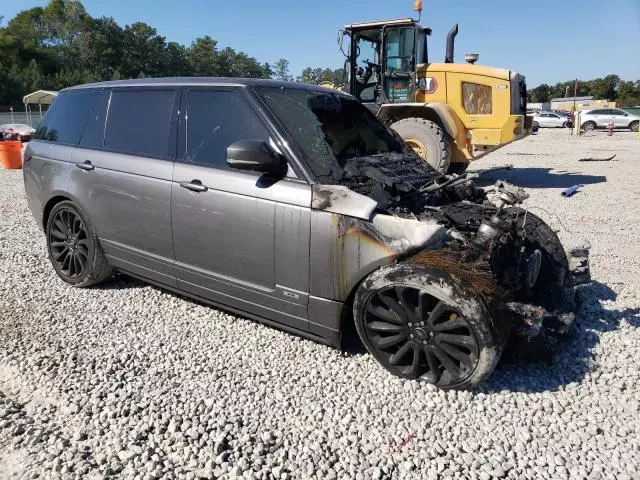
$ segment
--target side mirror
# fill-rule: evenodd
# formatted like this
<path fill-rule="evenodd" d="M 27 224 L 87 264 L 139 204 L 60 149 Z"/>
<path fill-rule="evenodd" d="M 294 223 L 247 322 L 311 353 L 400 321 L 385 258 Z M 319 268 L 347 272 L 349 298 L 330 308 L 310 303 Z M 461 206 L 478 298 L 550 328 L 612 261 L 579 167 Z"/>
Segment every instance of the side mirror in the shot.
<path fill-rule="evenodd" d="M 226 161 L 228 166 L 235 169 L 255 171 L 277 175 L 286 175 L 287 165 L 283 158 L 272 149 L 266 142 L 258 140 L 248 139 L 236 141 L 227 147 L 227 157 Z"/>

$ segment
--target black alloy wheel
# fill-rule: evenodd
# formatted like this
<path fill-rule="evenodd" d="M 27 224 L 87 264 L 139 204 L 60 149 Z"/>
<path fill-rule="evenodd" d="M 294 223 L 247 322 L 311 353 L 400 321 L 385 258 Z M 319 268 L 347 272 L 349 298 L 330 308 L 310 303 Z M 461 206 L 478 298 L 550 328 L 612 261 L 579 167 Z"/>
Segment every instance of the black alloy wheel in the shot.
<path fill-rule="evenodd" d="M 354 299 L 353 310 L 355 327 L 361 340 L 368 351 L 383 367 L 396 376 L 431 383 L 442 389 L 468 389 L 479 385 L 492 373 L 503 351 L 508 334 L 508 325 L 500 318 L 493 318 L 483 299 L 472 286 L 449 272 L 431 266 L 407 262 L 401 262 L 382 267 L 370 274 L 359 286 Z"/>
<path fill-rule="evenodd" d="M 61 208 L 55 212 L 48 235 L 51 257 L 60 272 L 71 281 L 81 278 L 86 271 L 89 259 L 89 241 L 86 229 L 82 218 L 69 208 Z"/>
<path fill-rule="evenodd" d="M 472 327 L 458 310 L 428 293 L 412 287 L 396 285 L 379 290 L 371 296 L 365 308 L 364 325 L 368 338 L 372 345 L 393 369 L 404 378 L 421 379 L 433 384 L 452 385 L 462 383 L 474 370 L 479 360 L 479 345 Z"/>
<path fill-rule="evenodd" d="M 87 287 L 101 282 L 112 276 L 114 270 L 108 263 L 96 234 L 90 221 L 73 202 L 66 200 L 53 206 L 47 218 L 46 225 L 46 232 L 47 246 L 50 260 L 56 272 L 65 282 L 77 287 Z"/>

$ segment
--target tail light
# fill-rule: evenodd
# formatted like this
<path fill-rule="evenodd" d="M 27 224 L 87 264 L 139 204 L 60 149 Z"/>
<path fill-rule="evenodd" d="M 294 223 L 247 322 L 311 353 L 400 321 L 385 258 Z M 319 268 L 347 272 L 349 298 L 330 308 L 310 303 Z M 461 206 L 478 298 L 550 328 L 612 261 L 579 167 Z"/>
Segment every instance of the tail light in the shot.
<path fill-rule="evenodd" d="M 25 154 L 23 156 L 23 163 L 25 163 L 31 160 L 31 155 Z"/>

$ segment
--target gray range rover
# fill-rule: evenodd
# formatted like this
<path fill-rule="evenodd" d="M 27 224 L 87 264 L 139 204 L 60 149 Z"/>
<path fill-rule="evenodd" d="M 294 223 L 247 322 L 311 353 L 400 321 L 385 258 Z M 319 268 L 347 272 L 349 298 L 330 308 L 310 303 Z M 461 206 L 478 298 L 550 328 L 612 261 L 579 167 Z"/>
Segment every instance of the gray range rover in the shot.
<path fill-rule="evenodd" d="M 556 337 L 566 332 L 574 319 L 574 284 L 588 280 L 586 251 L 573 269 L 555 233 L 541 219 L 517 206 L 527 195 L 520 189 L 501 182 L 494 187 L 494 203 L 466 176 L 444 176 L 432 169 L 350 95 L 318 87 L 272 81 L 207 78 L 175 78 L 107 82 L 69 88 L 60 93 L 25 151 L 24 178 L 29 207 L 46 234 L 49 257 L 58 276 L 73 286 L 86 287 L 108 279 L 117 270 L 155 284 L 338 347 L 347 326 L 353 322 L 366 349 L 392 374 L 433 383 L 443 388 L 469 388 L 482 382 L 492 371 L 505 347 L 517 342 L 517 351 L 548 351 Z"/>

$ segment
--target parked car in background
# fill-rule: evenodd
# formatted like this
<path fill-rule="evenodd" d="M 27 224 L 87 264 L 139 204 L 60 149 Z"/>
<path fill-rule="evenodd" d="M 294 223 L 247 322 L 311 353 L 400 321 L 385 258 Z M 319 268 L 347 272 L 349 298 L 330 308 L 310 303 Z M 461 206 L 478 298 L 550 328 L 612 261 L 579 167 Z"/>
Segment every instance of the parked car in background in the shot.
<path fill-rule="evenodd" d="M 573 120 L 566 117 L 566 116 L 553 112 L 548 112 L 543 111 L 532 114 L 533 118 L 533 122 L 535 126 L 536 123 L 540 128 L 547 127 L 571 127 L 573 123 Z"/>
<path fill-rule="evenodd" d="M 614 128 L 621 129 L 629 129 L 637 133 L 640 123 L 640 116 L 630 114 L 621 109 L 595 109 L 581 112 L 580 116 L 581 128 L 586 131 L 592 131 L 598 128 L 607 128 L 609 123 L 613 123 Z"/>
<path fill-rule="evenodd" d="M 19 140 L 23 142 L 27 142 L 31 140 L 32 135 L 35 133 L 36 129 L 26 124 L 13 123 L 11 124 L 4 124 L 0 125 L 0 131 L 5 139 L 12 139 Z"/>

